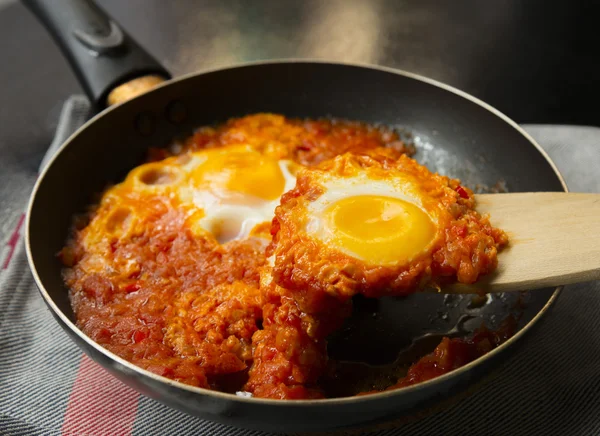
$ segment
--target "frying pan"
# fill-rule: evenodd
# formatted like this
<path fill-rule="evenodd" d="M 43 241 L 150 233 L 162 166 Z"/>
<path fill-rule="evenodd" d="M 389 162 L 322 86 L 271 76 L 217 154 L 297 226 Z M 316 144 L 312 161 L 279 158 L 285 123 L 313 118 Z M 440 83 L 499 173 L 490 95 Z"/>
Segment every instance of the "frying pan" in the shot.
<path fill-rule="evenodd" d="M 27 257 L 38 288 L 57 322 L 91 358 L 134 389 L 172 407 L 203 418 L 242 427 L 272 431 L 333 430 L 405 419 L 461 392 L 485 376 L 515 348 L 514 344 L 538 321 L 556 299 L 561 289 L 548 289 L 489 297 L 485 304 L 475 307 L 469 297 L 419 294 L 400 299 L 357 300 L 353 315 L 344 328 L 330 340 L 329 354 L 363 381 L 432 350 L 443 335 L 465 336 L 484 323 L 493 328 L 519 306 L 519 330 L 510 340 L 481 358 L 444 376 L 407 388 L 361 397 L 346 397 L 317 400 L 283 401 L 249 398 L 187 386 L 142 370 L 99 346 L 77 329 L 56 254 L 64 246 L 73 216 L 83 211 L 109 183 L 119 181 L 132 168 L 142 162 L 149 147 L 166 146 L 174 139 L 191 133 L 194 128 L 257 112 L 275 112 L 291 117 L 337 117 L 395 126 L 417 147 L 417 159 L 436 171 L 458 178 L 474 189 L 503 183 L 510 191 L 566 191 L 566 185 L 548 157 L 532 139 L 510 119 L 484 103 L 454 88 L 410 73 L 384 68 L 345 64 L 294 60 L 255 63 L 192 74 L 173 80 L 123 104 L 103 110 L 76 132 L 59 150 L 37 180 L 30 202 L 26 227 Z M 168 77 L 168 73 L 94 4 L 81 0 L 26 0 L 26 5 L 42 20 L 66 54 L 91 101 L 99 111 L 103 106 L 109 91 L 132 78 L 152 73 Z M 355 386 L 346 381 L 336 388 L 351 394 Z"/>

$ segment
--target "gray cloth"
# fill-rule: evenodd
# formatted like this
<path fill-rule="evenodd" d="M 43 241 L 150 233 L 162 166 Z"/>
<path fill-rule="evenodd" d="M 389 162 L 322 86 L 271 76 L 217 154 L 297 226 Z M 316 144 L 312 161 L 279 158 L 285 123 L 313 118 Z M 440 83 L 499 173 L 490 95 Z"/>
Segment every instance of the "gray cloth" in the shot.
<path fill-rule="evenodd" d="M 123 385 L 86 358 L 53 320 L 37 292 L 27 267 L 20 235 L 24 208 L 36 175 L 23 173 L 15 192 L 0 192 L 0 263 L 0 293 L 0 434 L 23 435 L 50 435 L 54 434 L 95 435 L 129 434 L 140 435 L 262 435 L 266 433 L 246 431 L 204 421 L 171 409 L 138 394 Z M 597 375 L 600 364 L 600 333 L 596 333 L 595 325 L 600 316 L 600 282 L 566 287 L 559 301 L 538 327 L 523 339 L 524 343 L 504 365 L 498 376 L 484 384 L 476 392 L 443 410 L 396 428 L 370 433 L 374 435 L 536 435 L 600 435 L 600 380 Z M 525 127 L 548 152 L 564 175 L 571 191 L 600 192 L 600 178 L 596 170 L 600 164 L 600 129 L 587 127 L 530 125 Z M 82 124 L 88 113 L 87 101 L 80 97 L 73 97 L 65 105 L 52 147 L 56 149 L 77 126 Z"/>

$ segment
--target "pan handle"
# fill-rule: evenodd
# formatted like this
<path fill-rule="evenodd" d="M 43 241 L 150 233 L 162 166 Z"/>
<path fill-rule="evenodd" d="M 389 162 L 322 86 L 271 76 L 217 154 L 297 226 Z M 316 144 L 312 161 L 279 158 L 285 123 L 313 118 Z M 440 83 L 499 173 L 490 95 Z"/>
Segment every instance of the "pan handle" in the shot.
<path fill-rule="evenodd" d="M 84 90 L 95 107 L 100 110 L 108 105 L 121 102 L 145 91 L 170 77 L 169 73 L 149 54 L 121 29 L 119 25 L 113 20 L 91 0 L 22 0 L 49 31 L 67 58 Z"/>

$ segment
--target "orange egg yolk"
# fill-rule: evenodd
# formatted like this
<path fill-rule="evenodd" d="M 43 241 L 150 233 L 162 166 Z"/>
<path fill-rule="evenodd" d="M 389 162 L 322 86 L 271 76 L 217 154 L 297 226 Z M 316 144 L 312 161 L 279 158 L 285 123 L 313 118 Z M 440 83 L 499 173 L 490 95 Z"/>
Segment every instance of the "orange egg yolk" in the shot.
<path fill-rule="evenodd" d="M 399 264 L 409 262 L 416 256 L 425 251 L 435 236 L 436 228 L 428 214 L 414 204 L 398 198 L 383 196 L 360 195 L 345 198 L 334 203 L 327 208 L 325 212 L 327 217 L 326 224 L 328 233 L 333 236 L 331 242 L 337 248 L 362 260 L 379 265 Z"/>
<path fill-rule="evenodd" d="M 203 152 L 207 159 L 191 174 L 194 185 L 201 187 L 207 186 L 215 194 L 226 196 L 233 194 L 241 194 L 269 201 L 279 198 L 283 193 L 286 181 L 277 160 L 270 159 L 253 150 L 243 147 L 233 147 L 213 151 Z"/>

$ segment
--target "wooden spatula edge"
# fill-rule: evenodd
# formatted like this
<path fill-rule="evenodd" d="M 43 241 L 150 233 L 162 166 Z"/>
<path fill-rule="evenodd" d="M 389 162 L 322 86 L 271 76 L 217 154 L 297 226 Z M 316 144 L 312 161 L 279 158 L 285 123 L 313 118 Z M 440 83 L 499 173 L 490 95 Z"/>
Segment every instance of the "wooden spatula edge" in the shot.
<path fill-rule="evenodd" d="M 600 279 L 600 194 L 552 192 L 536 192 L 530 193 L 487 194 L 477 195 L 477 210 L 483 214 L 490 213 L 491 224 L 506 231 L 510 239 L 509 245 L 500 252 L 498 258 L 499 264 L 496 272 L 479 280 L 475 285 L 455 284 L 444 287 L 441 292 L 463 293 L 498 292 L 528 290 L 591 281 Z"/>

